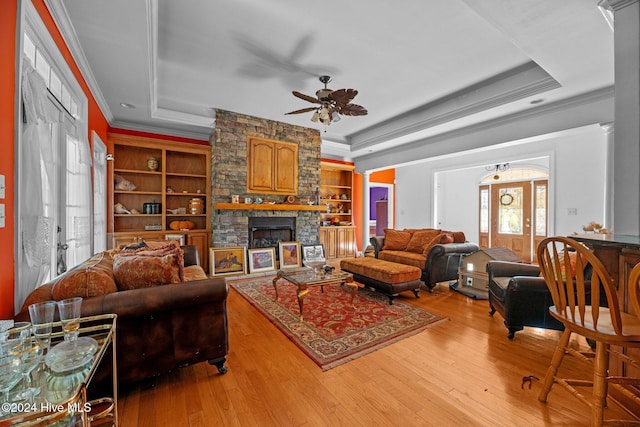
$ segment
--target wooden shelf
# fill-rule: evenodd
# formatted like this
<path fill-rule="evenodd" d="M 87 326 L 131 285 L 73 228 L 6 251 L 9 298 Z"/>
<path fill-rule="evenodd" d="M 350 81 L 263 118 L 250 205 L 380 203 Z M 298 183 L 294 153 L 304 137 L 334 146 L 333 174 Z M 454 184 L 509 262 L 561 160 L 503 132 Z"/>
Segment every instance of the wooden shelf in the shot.
<path fill-rule="evenodd" d="M 294 204 L 270 204 L 266 203 L 260 204 L 228 203 L 219 202 L 214 204 L 214 209 L 219 210 L 242 210 L 285 211 L 322 211 L 326 210 L 326 206 Z"/>
<path fill-rule="evenodd" d="M 169 226 L 174 221 L 187 219 L 195 224 L 191 231 L 178 231 L 186 236 L 185 244 L 197 246 L 202 267 L 208 272 L 211 218 L 210 208 L 211 198 L 210 176 L 211 172 L 211 148 L 207 145 L 184 143 L 156 138 L 108 133 L 108 145 L 115 158 L 111 175 L 118 174 L 136 186 L 133 191 L 128 191 L 115 189 L 113 175 L 111 179 L 108 231 L 111 241 L 110 247 L 146 240 L 163 240 L 167 234 L 177 233 Z M 115 214 L 113 205 L 120 203 L 128 209 L 143 212 L 145 203 L 155 202 L 160 204 L 161 212 L 157 214 Z M 192 215 L 188 213 L 190 202 L 194 198 L 201 199 L 204 207 L 203 214 Z M 158 161 L 158 170 L 148 170 L 148 161 L 151 157 Z M 186 214 L 171 214 L 167 211 L 184 207 Z M 148 230 L 148 226 L 158 226 L 158 229 Z"/>

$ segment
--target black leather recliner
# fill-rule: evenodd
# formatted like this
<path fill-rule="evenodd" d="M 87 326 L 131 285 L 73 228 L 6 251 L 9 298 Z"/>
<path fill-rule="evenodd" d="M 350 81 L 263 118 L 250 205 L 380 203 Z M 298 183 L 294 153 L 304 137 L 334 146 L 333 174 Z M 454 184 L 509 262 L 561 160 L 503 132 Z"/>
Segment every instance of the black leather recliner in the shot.
<path fill-rule="evenodd" d="M 488 261 L 486 269 L 488 276 L 490 316 L 497 311 L 504 317 L 504 323 L 508 330 L 508 338 L 513 340 L 515 332 L 522 330 L 525 326 L 559 330 L 564 330 L 563 324 L 551 316 L 548 309 L 553 305 L 553 300 L 543 277 L 539 277 L 540 271 L 538 266 L 534 265 L 503 261 Z"/>

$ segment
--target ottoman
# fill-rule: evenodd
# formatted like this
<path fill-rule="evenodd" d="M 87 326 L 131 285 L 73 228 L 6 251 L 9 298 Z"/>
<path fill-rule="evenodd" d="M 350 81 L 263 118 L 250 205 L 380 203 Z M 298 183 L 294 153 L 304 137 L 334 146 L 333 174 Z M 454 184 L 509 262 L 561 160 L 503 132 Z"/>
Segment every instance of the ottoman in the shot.
<path fill-rule="evenodd" d="M 394 296 L 403 291 L 412 290 L 417 299 L 419 296 L 419 291 L 421 283 L 421 268 L 368 257 L 361 258 L 352 258 L 342 259 L 340 263 L 341 270 L 352 273 L 355 280 L 371 287 L 383 293 L 388 296 L 390 305 L 393 304 L 393 300 Z"/>

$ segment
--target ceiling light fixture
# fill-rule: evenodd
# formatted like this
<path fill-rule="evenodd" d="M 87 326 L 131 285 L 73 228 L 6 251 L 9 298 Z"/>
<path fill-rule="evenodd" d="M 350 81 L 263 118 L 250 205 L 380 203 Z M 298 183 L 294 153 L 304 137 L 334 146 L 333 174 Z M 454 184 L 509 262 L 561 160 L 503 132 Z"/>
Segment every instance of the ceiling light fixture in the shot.
<path fill-rule="evenodd" d="M 493 177 L 494 180 L 499 180 L 500 178 L 499 172 L 503 172 L 507 170 L 510 166 L 509 163 L 502 163 L 504 164 L 489 165 L 484 168 L 488 171 L 495 171 L 495 173 Z"/>
<path fill-rule="evenodd" d="M 135 109 L 136 107 L 132 104 L 122 102 L 121 104 L 120 102 L 120 106 L 122 106 L 124 108 L 131 109 Z"/>
<path fill-rule="evenodd" d="M 320 82 L 324 84 L 324 88 L 317 90 L 315 98 L 293 90 L 293 95 L 306 101 L 320 105 L 315 107 L 309 107 L 293 111 L 285 114 L 299 114 L 313 111 L 311 118 L 312 123 L 321 123 L 326 126 L 339 121 L 343 115 L 356 116 L 364 115 L 368 114 L 367 110 L 363 107 L 359 105 L 350 103 L 353 98 L 357 95 L 358 91 L 353 89 L 345 89 L 333 90 L 328 88 L 327 85 L 331 80 L 331 76 L 319 76 Z"/>

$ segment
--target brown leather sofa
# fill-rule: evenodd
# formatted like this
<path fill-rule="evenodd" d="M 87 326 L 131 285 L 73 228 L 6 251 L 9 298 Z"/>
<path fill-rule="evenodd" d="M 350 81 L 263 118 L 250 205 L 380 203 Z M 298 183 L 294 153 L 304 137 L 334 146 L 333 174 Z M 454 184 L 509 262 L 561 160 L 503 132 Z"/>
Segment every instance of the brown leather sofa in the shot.
<path fill-rule="evenodd" d="M 375 258 L 403 264 L 412 265 L 421 269 L 421 279 L 431 293 L 438 282 L 458 280 L 458 271 L 462 258 L 475 252 L 479 249 L 477 244 L 464 241 L 464 234 L 460 232 L 454 233 L 444 231 L 440 234 L 456 235 L 457 242 L 426 244 L 423 251 L 418 253 L 409 251 L 413 237 L 407 242 L 408 246 L 405 250 L 389 250 L 385 244 L 386 236 L 374 236 L 369 239 L 374 249 Z M 386 230 L 386 233 L 392 232 L 399 233 L 408 232 L 415 236 L 415 232 L 420 230 Z"/>
<path fill-rule="evenodd" d="M 536 265 L 494 260 L 488 262 L 486 268 L 489 283 L 488 287 L 490 310 L 492 316 L 497 311 L 503 316 L 505 325 L 508 330 L 507 338 L 513 339 L 516 332 L 521 330 L 526 326 L 557 330 L 564 330 L 564 325 L 549 314 L 549 307 L 554 303 L 543 276 L 539 278 L 540 268 Z"/>
<path fill-rule="evenodd" d="M 225 279 L 217 277 L 115 292 L 83 299 L 81 316 L 89 316 L 107 313 L 117 313 L 117 367 L 119 384 L 123 385 L 147 379 L 175 370 L 180 367 L 204 361 L 216 366 L 221 374 L 227 371 L 225 363 L 228 352 L 228 332 L 226 302 L 229 289 Z M 196 246 L 184 246 L 184 267 L 200 265 Z M 27 306 L 16 316 L 16 320 L 29 320 Z M 99 382 L 108 374 L 99 371 L 94 379 Z M 110 362 L 106 360 L 100 365 L 109 370 Z"/>

